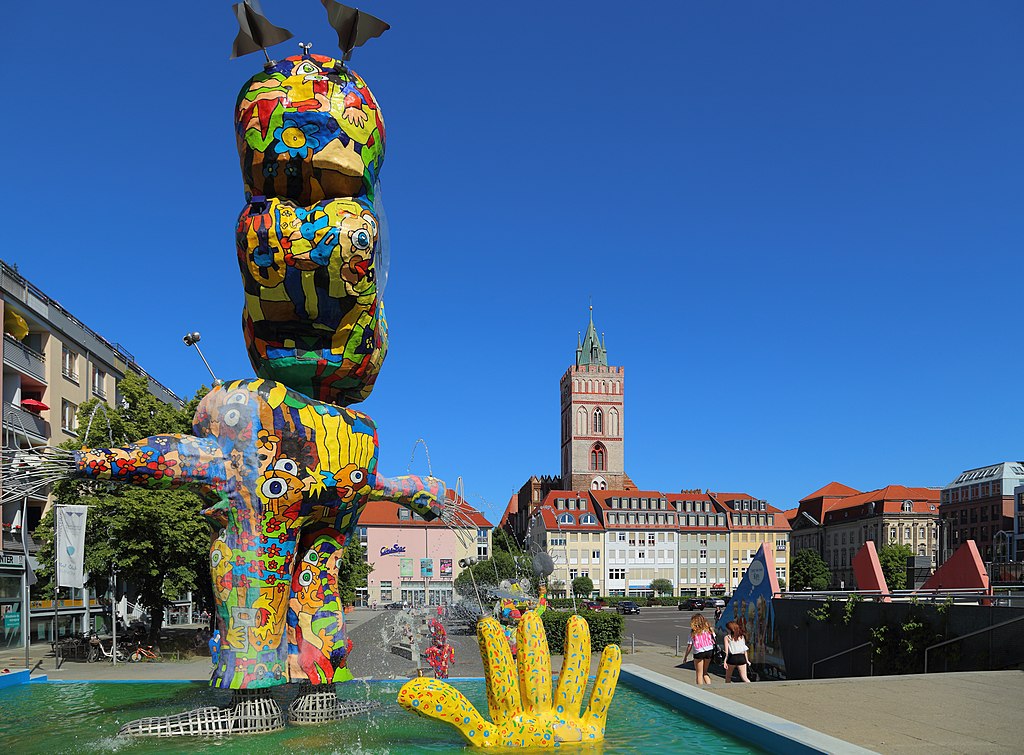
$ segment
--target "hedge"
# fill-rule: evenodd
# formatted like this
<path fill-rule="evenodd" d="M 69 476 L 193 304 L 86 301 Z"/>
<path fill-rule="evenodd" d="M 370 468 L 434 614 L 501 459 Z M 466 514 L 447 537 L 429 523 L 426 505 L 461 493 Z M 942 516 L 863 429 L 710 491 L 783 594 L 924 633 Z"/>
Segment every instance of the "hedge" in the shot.
<path fill-rule="evenodd" d="M 584 609 L 579 614 L 586 620 L 590 628 L 592 652 L 601 652 L 608 644 L 621 644 L 624 628 L 624 616 L 609 612 L 596 612 Z M 569 617 L 573 615 L 571 611 L 554 611 L 549 608 L 541 615 L 551 654 L 563 654 L 566 625 Z"/>

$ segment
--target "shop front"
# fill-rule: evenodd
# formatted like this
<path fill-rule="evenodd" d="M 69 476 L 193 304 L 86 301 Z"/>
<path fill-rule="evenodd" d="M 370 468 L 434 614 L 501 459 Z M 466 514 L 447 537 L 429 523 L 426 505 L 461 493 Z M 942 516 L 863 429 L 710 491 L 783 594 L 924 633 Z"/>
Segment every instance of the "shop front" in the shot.
<path fill-rule="evenodd" d="M 24 555 L 0 552 L 0 625 L 3 629 L 2 640 L 4 650 L 12 650 L 24 647 L 25 637 L 24 605 L 25 573 Z"/>

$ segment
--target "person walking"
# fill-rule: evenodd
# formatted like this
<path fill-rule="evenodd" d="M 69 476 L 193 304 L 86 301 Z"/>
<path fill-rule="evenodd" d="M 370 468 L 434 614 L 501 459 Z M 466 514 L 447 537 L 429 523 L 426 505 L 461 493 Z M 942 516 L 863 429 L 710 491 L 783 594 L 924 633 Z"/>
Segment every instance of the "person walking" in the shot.
<path fill-rule="evenodd" d="M 738 622 L 731 621 L 726 624 L 727 633 L 724 639 L 724 647 L 726 655 L 725 668 L 725 682 L 730 684 L 732 675 L 734 669 L 738 671 L 740 680 L 745 683 L 750 683 L 746 668 L 749 663 L 748 650 L 745 633 Z"/>
<path fill-rule="evenodd" d="M 690 621 L 691 634 L 684 653 L 683 664 L 685 664 L 692 649 L 694 656 L 694 666 L 696 674 L 696 686 L 710 686 L 711 678 L 708 672 L 715 645 L 715 638 L 713 629 L 701 613 L 694 613 Z"/>

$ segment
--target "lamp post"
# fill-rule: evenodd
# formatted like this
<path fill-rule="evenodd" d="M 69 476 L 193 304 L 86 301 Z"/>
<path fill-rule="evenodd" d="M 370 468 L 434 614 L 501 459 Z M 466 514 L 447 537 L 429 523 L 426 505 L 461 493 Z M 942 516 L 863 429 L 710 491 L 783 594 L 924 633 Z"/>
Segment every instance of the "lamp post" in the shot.
<path fill-rule="evenodd" d="M 217 378 L 198 345 L 202 335 L 197 331 L 185 334 L 182 340 L 185 345 L 194 347 L 211 375 L 214 386 L 219 386 L 224 383 Z"/>

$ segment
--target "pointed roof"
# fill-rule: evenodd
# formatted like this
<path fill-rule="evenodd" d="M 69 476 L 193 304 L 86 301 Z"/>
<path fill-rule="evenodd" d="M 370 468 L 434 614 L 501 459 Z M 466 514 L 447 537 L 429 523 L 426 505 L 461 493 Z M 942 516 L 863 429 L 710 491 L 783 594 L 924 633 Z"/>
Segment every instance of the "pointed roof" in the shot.
<path fill-rule="evenodd" d="M 817 498 L 826 497 L 845 497 L 858 494 L 862 492 L 839 482 L 833 481 L 821 488 L 809 494 L 802 499 L 800 503 L 807 502 Z"/>
<path fill-rule="evenodd" d="M 578 343 L 576 361 L 577 366 L 595 365 L 608 366 L 605 344 L 599 338 L 593 322 L 593 308 L 591 304 L 590 309 L 590 321 L 585 335 L 582 344 Z"/>

